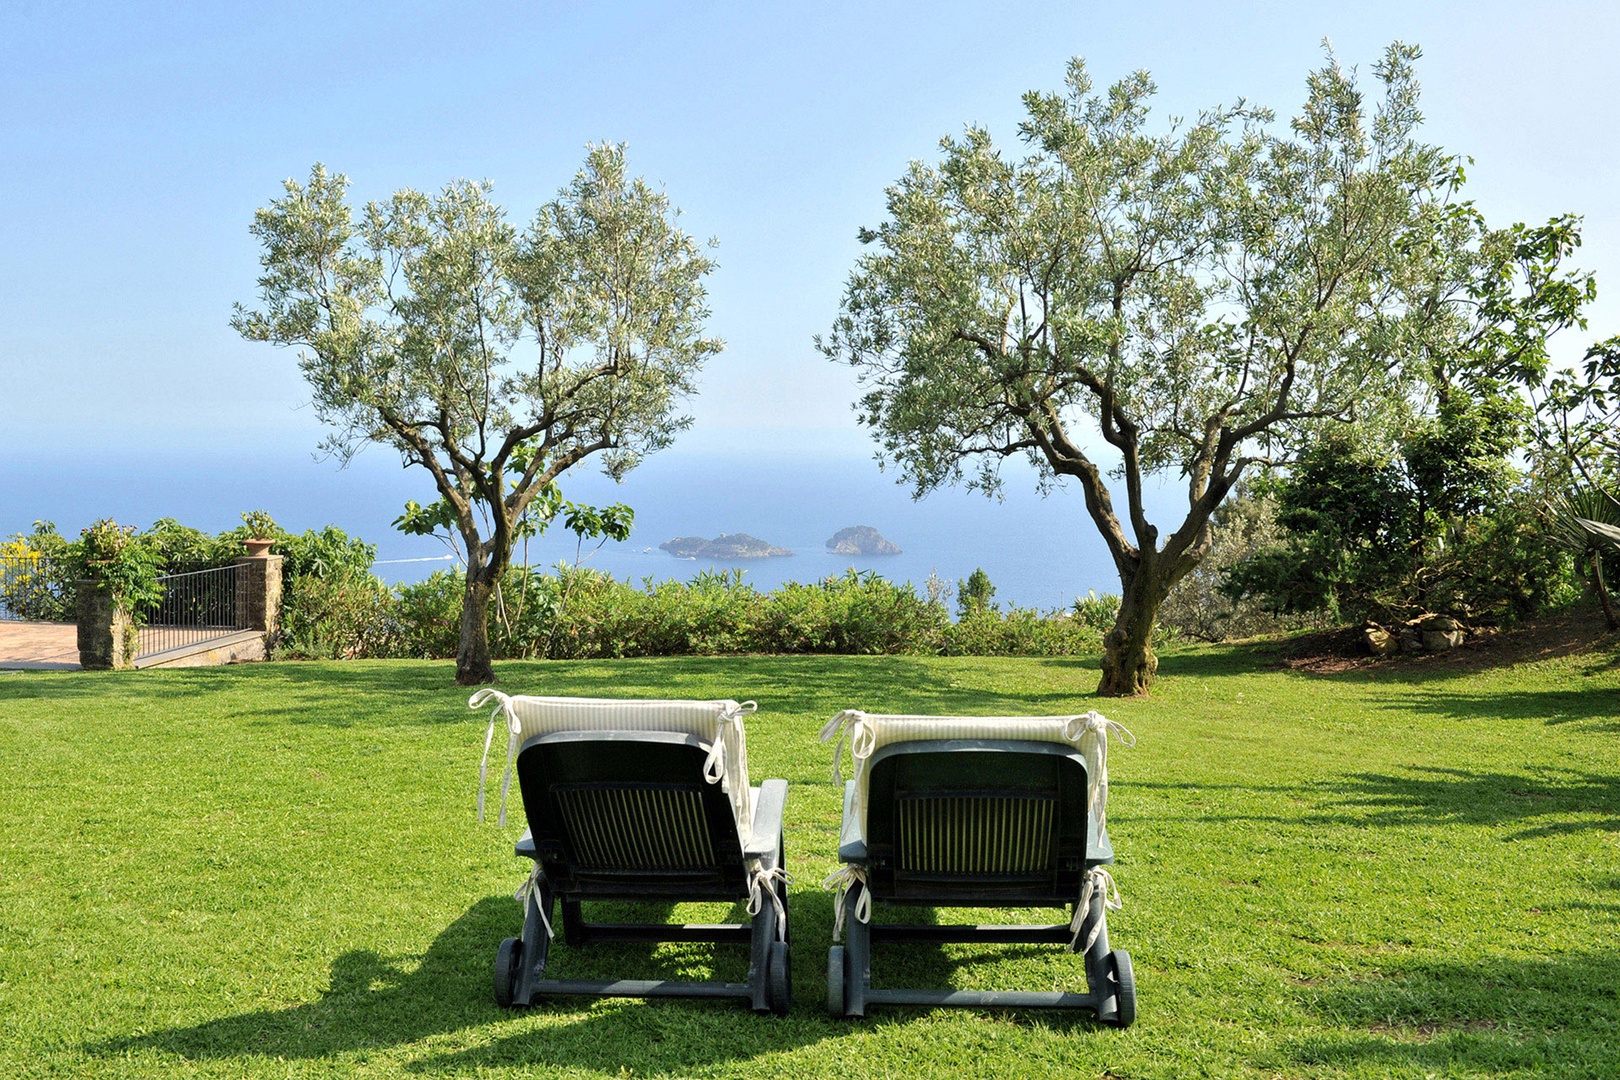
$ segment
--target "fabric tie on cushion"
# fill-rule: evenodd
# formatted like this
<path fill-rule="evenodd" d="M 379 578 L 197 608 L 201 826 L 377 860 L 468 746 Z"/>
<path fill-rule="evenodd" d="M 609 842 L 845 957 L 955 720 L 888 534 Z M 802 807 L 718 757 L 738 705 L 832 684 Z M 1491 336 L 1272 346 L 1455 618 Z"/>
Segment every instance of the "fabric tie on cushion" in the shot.
<path fill-rule="evenodd" d="M 491 699 L 498 702 L 492 712 L 486 736 L 479 774 L 480 783 L 477 801 L 478 820 L 482 822 L 484 818 L 487 763 L 498 718 L 505 713 L 509 734 L 506 771 L 503 778 L 498 825 L 504 827 L 506 823 L 506 805 L 521 726 L 518 718 L 512 710 L 510 696 L 492 688 L 485 688 L 474 693 L 469 700 L 469 708 L 475 709 Z"/>
<path fill-rule="evenodd" d="M 749 700 L 738 705 L 728 704 L 717 717 L 715 740 L 710 747 L 704 768 L 704 778 L 709 783 L 718 784 L 729 775 L 732 779 L 729 791 L 741 841 L 746 844 L 751 838 L 752 810 L 750 789 L 748 785 L 747 752 L 742 717 L 757 712 L 757 702 Z"/>
<path fill-rule="evenodd" d="M 1089 779 L 1089 803 L 1096 820 L 1099 839 L 1104 833 L 1108 785 L 1107 772 L 1107 756 L 1108 736 L 1111 731 L 1122 745 L 1133 747 L 1137 744 L 1134 735 L 1122 725 L 1090 710 L 1087 714 L 1070 718 L 1065 724 L 1064 735 L 1080 749 L 1085 760 Z"/>
<path fill-rule="evenodd" d="M 820 734 L 820 741 L 826 743 L 836 738 L 838 742 L 835 748 L 832 775 L 835 784 L 842 786 L 841 760 L 845 746 L 849 745 L 857 774 L 862 761 L 869 757 L 875 748 L 875 736 L 866 720 L 867 714 L 857 709 L 847 709 L 838 713 L 825 725 Z"/>
<path fill-rule="evenodd" d="M 519 887 L 514 894 L 514 898 L 526 904 L 528 897 L 538 891 L 543 886 L 544 876 L 541 864 L 537 860 L 530 875 Z M 548 914 L 543 903 L 537 901 L 536 906 L 548 939 L 555 936 Z"/>
<path fill-rule="evenodd" d="M 863 887 L 856 903 L 855 917 L 862 923 L 869 923 L 871 911 L 871 893 L 867 881 L 866 869 L 862 864 L 850 863 L 842 866 L 823 881 L 822 886 L 825 890 L 837 889 L 835 900 L 835 924 L 833 941 L 842 941 L 845 921 L 845 898 L 848 891 L 858 883 Z"/>
<path fill-rule="evenodd" d="M 780 866 L 765 870 L 758 859 L 751 859 L 746 863 L 749 874 L 749 896 L 746 908 L 750 916 L 758 915 L 767 896 L 775 909 L 778 931 L 777 940 L 785 941 L 787 937 L 787 912 L 774 886 L 774 882 L 791 883 L 791 876 Z"/>
<path fill-rule="evenodd" d="M 1123 903 L 1117 885 L 1109 872 L 1103 866 L 1095 866 L 1085 875 L 1076 908 L 1070 926 L 1072 932 L 1071 947 L 1078 941 L 1091 901 L 1100 889 L 1105 912 L 1122 910 Z M 1104 927 L 1104 919 L 1099 919 L 1092 928 L 1081 951 L 1088 952 Z"/>

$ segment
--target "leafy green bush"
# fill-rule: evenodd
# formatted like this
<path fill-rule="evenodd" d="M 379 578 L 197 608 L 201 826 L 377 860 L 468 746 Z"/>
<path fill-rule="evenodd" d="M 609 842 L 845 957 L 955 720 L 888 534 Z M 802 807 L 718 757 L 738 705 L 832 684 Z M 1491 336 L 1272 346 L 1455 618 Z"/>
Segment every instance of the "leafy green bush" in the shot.
<path fill-rule="evenodd" d="M 1199 564 L 1173 588 L 1160 610 L 1159 626 L 1196 640 L 1216 642 L 1330 624 L 1330 620 L 1318 613 L 1277 614 L 1255 596 L 1233 596 L 1227 584 L 1234 571 L 1283 542 L 1286 536 L 1277 519 L 1276 495 L 1264 490 L 1258 493 L 1242 483 L 1214 513 L 1211 520 L 1212 544 Z"/>
<path fill-rule="evenodd" d="M 938 651 L 942 635 L 949 622 L 943 606 L 920 597 L 910 584 L 896 585 L 872 572 L 849 571 L 840 577 L 831 576 L 811 585 L 789 583 L 767 596 L 755 651 L 777 653 L 811 652 L 856 654 L 929 653 Z"/>
<path fill-rule="evenodd" d="M 548 575 L 516 568 L 504 577 L 498 602 L 491 606 L 490 639 L 497 657 L 571 659 L 754 653 L 1021 655 L 1061 655 L 1096 652 L 1102 633 L 1076 617 L 1014 608 L 1004 613 L 988 607 L 953 625 L 942 603 L 922 598 L 910 584 L 894 584 L 872 572 L 851 572 L 812 583 L 788 583 L 770 593 L 760 593 L 736 571 L 707 571 L 686 582 L 645 580 L 637 587 L 591 569 L 561 565 Z M 442 570 L 423 582 L 394 588 L 396 630 L 392 645 L 402 657 L 454 656 L 459 640 L 462 576 Z"/>
<path fill-rule="evenodd" d="M 1101 636 L 1107 634 L 1114 626 L 1118 616 L 1121 600 L 1117 594 L 1105 594 L 1098 596 L 1094 590 L 1088 590 L 1088 595 L 1075 600 L 1072 610 L 1073 617 L 1078 622 Z"/>
<path fill-rule="evenodd" d="M 283 577 L 327 576 L 342 570 L 369 572 L 376 559 L 376 546 L 348 536 L 341 528 L 329 524 L 319 531 L 308 530 L 301 534 L 292 534 L 277 530 L 273 550 L 283 556 Z"/>
<path fill-rule="evenodd" d="M 958 580 L 957 588 L 958 616 L 965 619 L 977 612 L 994 609 L 993 599 L 996 589 L 988 575 L 981 567 L 976 569 L 966 580 Z"/>
<path fill-rule="evenodd" d="M 15 535 L 0 546 L 0 604 L 18 618 L 33 621 L 72 622 L 75 618 L 75 579 L 77 571 L 68 555 L 69 542 L 57 532 L 55 525 L 48 521 L 36 521 L 31 533 Z"/>
<path fill-rule="evenodd" d="M 162 568 L 161 556 L 155 545 L 137 533 L 134 526 L 121 526 L 109 518 L 103 518 L 82 530 L 80 538 L 65 549 L 69 561 L 81 576 L 99 582 L 109 592 L 114 603 L 128 610 L 133 625 L 140 625 L 144 612 L 162 600 L 163 588 L 158 581 Z"/>
<path fill-rule="evenodd" d="M 323 574 L 305 574 L 293 578 L 285 585 L 280 637 L 276 650 L 277 658 L 322 659 L 345 659 L 400 655 L 402 630 L 397 614 L 399 604 L 386 585 L 366 570 L 341 565 Z"/>
<path fill-rule="evenodd" d="M 464 578 L 457 572 L 438 570 L 422 582 L 394 586 L 394 616 L 400 628 L 395 639 L 396 656 L 407 658 L 439 658 L 455 656 L 458 647 L 464 587 Z"/>
<path fill-rule="evenodd" d="M 1403 620 L 1426 611 L 1444 612 L 1470 622 L 1511 623 L 1568 603 L 1578 590 L 1573 562 L 1546 536 L 1529 478 L 1518 475 L 1501 457 L 1500 439 L 1480 435 L 1490 421 L 1461 414 L 1446 427 L 1427 428 L 1395 446 L 1364 446 L 1347 437 L 1323 441 L 1300 458 L 1287 475 L 1255 484 L 1262 497 L 1275 499 L 1277 530 L 1228 567 L 1221 591 L 1234 602 L 1257 601 L 1276 614 L 1321 614 L 1335 622 Z M 1458 430 L 1490 451 L 1463 453 L 1446 440 Z M 1455 452 L 1458 461 L 1443 461 L 1447 452 Z"/>
<path fill-rule="evenodd" d="M 1102 633 L 1070 613 L 1043 613 L 1032 609 L 1010 606 L 1005 612 L 984 608 L 972 612 L 945 629 L 939 651 L 946 655 L 1012 656 L 1019 655 L 1050 656 L 1094 653 L 1101 649 Z"/>
<path fill-rule="evenodd" d="M 232 559 L 241 554 L 242 550 L 229 534 L 214 536 L 184 525 L 171 518 L 164 518 L 153 523 L 140 538 L 157 553 L 165 573 L 176 573 L 229 565 Z"/>

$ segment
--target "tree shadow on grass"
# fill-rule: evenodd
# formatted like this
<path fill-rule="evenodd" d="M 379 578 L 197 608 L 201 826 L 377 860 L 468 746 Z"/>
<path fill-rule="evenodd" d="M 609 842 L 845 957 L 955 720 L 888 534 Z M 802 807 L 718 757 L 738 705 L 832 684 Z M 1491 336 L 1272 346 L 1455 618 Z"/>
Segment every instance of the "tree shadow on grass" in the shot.
<path fill-rule="evenodd" d="M 347 661 L 339 663 L 275 662 L 136 672 L 77 672 L 71 678 L 39 679 L 9 686 L 6 697 L 13 700 L 44 699 L 54 702 L 93 699 L 100 705 L 115 705 L 121 700 L 184 702 L 189 710 L 216 700 L 251 718 L 307 716 L 343 726 L 361 719 L 396 717 L 399 723 L 441 722 L 464 719 L 451 706 L 464 707 L 469 690 L 453 685 L 453 669 L 408 662 Z M 243 700 L 251 701 L 251 708 L 238 707 Z"/>
<path fill-rule="evenodd" d="M 800 656 L 663 657 L 621 661 L 501 661 L 496 666 L 503 692 L 553 695 L 757 700 L 765 711 L 827 715 L 855 706 L 875 712 L 967 714 L 1015 711 L 1077 712 L 1095 695 L 1095 661 L 1077 658 L 1024 658 L 1013 662 L 1036 665 L 1056 674 L 1056 688 L 1005 692 L 979 686 L 971 671 L 913 656 L 806 655 Z M 346 661 L 333 663 L 282 662 L 157 672 L 79 673 L 75 678 L 28 679 L 6 686 L 6 699 L 47 699 L 54 704 L 93 698 L 102 707 L 126 698 L 144 702 L 183 701 L 192 709 L 211 698 L 225 703 L 245 722 L 282 721 L 340 727 L 364 725 L 401 726 L 467 722 L 470 688 L 455 686 L 450 662 Z"/>
<path fill-rule="evenodd" d="M 1019 943 L 891 941 L 878 940 L 872 943 L 872 984 L 875 989 L 939 989 L 952 987 L 1014 991 L 1055 989 L 1082 994 L 1088 992 L 1084 959 L 1063 943 Z M 971 909 L 941 911 L 935 908 L 877 904 L 873 912 L 874 923 L 913 925 L 979 924 L 981 912 Z M 1042 1018 L 1042 1023 L 1062 1030 L 1098 1027 L 1094 1014 L 1081 1010 L 1031 1010 L 1025 1015 Z M 1054 909 L 1020 909 L 1014 912 L 1012 922 L 1045 925 L 1068 922 L 1069 911 Z M 869 1015 L 879 1017 L 919 1015 L 927 1010 L 878 1006 Z M 1038 966 L 1041 984 L 1020 983 L 1020 975 Z"/>
<path fill-rule="evenodd" d="M 1377 706 L 1380 710 L 1406 715 L 1415 713 L 1455 720 L 1540 720 L 1550 725 L 1575 723 L 1594 726 L 1597 731 L 1620 731 L 1620 688 L 1596 687 L 1568 687 L 1555 689 L 1503 691 L 1482 693 L 1431 685 L 1421 693 L 1387 693 L 1380 696 Z"/>
<path fill-rule="evenodd" d="M 410 1071 L 426 1073 L 480 1073 L 516 1065 L 563 1069 L 595 1068 L 638 1076 L 687 1076 L 709 1065 L 779 1053 L 832 1038 L 911 1023 L 928 1010 L 908 1007 L 873 1007 L 864 1023 L 830 1019 L 825 1010 L 826 963 L 833 918 L 833 895 L 816 890 L 792 893 L 794 949 L 794 1005 L 788 1017 L 755 1017 L 742 1008 L 666 1001 L 601 1005 L 567 1024 L 528 1027 L 482 1046 L 421 1058 L 409 1064 Z M 1083 959 L 1058 946 L 989 946 L 975 950 L 918 942 L 880 943 L 876 948 L 874 983 L 879 986 L 940 987 L 950 985 L 962 969 L 979 964 L 1016 969 L 1024 961 L 1057 955 L 1072 968 L 1072 984 L 1083 992 L 1085 980 Z M 1080 1010 L 1032 1011 L 1010 1014 L 1013 1024 L 1039 1024 L 1057 1032 L 1101 1031 L 1091 1014 Z M 876 916 L 886 921 L 933 924 L 940 920 L 935 909 L 882 907 Z"/>
<path fill-rule="evenodd" d="M 1283 646 L 1277 642 L 1247 642 L 1204 645 L 1167 651 L 1159 656 L 1158 676 L 1163 677 L 1213 678 L 1275 671 Z"/>
<path fill-rule="evenodd" d="M 1620 953 L 1571 952 L 1543 958 L 1496 957 L 1477 962 L 1412 959 L 1377 978 L 1352 979 L 1313 988 L 1304 1004 L 1339 1028 L 1292 1040 L 1288 1053 L 1302 1066 L 1375 1074 L 1413 1071 L 1430 1075 L 1521 1075 L 1594 1077 L 1620 1075 L 1620 1043 L 1605 1035 L 1620 1027 Z"/>
<path fill-rule="evenodd" d="M 783 1051 L 828 1036 L 828 1025 L 804 1022 L 818 979 L 813 942 L 795 945 L 799 1022 L 756 1018 L 737 1002 L 662 1001 L 625 1007 L 593 1007 L 588 998 L 558 998 L 527 1011 L 502 1009 L 492 1001 L 492 965 L 496 944 L 519 930 L 518 906 L 508 897 L 488 897 L 447 926 L 410 972 L 369 950 L 348 951 L 332 961 L 330 986 L 318 1000 L 284 1008 L 260 1010 L 132 1037 L 92 1043 L 83 1048 L 93 1058 L 116 1058 L 141 1050 L 156 1050 L 194 1062 L 242 1059 L 337 1059 L 349 1053 L 402 1047 L 433 1036 L 479 1028 L 495 1028 L 544 1013 L 564 1022 L 546 1025 L 542 1037 L 527 1023 L 522 1033 L 480 1049 L 415 1063 L 411 1067 L 435 1071 L 522 1060 L 614 1070 L 627 1063 L 640 1074 L 664 1071 L 679 1073 L 695 1066 Z M 599 944 L 572 949 L 561 939 L 554 945 L 546 977 L 593 979 L 624 978 L 747 980 L 747 946 L 688 945 L 662 949 L 650 943 Z M 612 905 L 587 913 L 590 919 L 634 917 L 635 921 L 655 921 L 668 915 L 668 905 Z M 831 927 L 830 901 L 794 895 L 795 931 L 807 917 Z M 643 1068 L 630 1059 L 645 1054 Z M 727 918 L 737 920 L 740 905 Z"/>
<path fill-rule="evenodd" d="M 1515 774 L 1426 766 L 1399 773 L 1360 773 L 1332 782 L 1340 797 L 1327 803 L 1341 810 L 1323 815 L 1306 815 L 1305 820 L 1376 826 L 1402 826 L 1453 823 L 1487 827 L 1522 826 L 1510 839 L 1523 839 L 1595 830 L 1620 832 L 1620 776 L 1573 770 L 1543 768 Z M 1584 815 L 1580 821 L 1553 820 L 1577 814 Z"/>
<path fill-rule="evenodd" d="M 1281 796 L 1312 805 L 1296 814 L 1224 812 L 1190 815 L 1180 809 L 1159 815 L 1138 811 L 1118 822 L 1159 818 L 1222 823 L 1240 822 L 1394 828 L 1455 824 L 1487 828 L 1520 827 L 1504 839 L 1519 840 L 1590 831 L 1620 832 L 1620 775 L 1551 768 L 1530 769 L 1523 773 L 1486 772 L 1436 766 L 1415 766 L 1398 773 L 1360 773 L 1299 785 L 1180 783 L 1147 780 L 1134 782 L 1132 788 L 1192 795 L 1207 793 Z"/>

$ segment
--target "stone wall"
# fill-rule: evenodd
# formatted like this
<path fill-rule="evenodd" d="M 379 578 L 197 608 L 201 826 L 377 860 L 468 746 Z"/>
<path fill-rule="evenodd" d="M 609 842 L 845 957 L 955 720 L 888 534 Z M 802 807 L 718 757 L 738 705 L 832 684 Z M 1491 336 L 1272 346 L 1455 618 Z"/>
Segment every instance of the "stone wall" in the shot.
<path fill-rule="evenodd" d="M 237 624 L 239 628 L 263 631 L 268 639 L 273 639 L 278 630 L 282 591 L 283 557 L 279 555 L 243 556 L 233 561 L 238 568 L 237 595 Z"/>
<path fill-rule="evenodd" d="M 107 587 L 96 580 L 80 579 L 76 583 L 76 607 L 77 639 L 81 667 L 87 670 L 126 669 L 132 667 L 136 645 L 136 635 L 127 610 L 115 604 Z"/>

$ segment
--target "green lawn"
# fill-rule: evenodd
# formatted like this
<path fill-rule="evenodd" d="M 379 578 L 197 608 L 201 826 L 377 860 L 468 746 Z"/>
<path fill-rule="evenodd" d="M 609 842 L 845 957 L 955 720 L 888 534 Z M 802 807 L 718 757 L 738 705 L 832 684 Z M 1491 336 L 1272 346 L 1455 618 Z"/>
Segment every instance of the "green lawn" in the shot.
<path fill-rule="evenodd" d="M 1263 649 L 1189 649 L 1166 656 L 1154 700 L 1100 703 L 1140 739 L 1112 755 L 1109 819 L 1126 907 L 1109 921 L 1114 944 L 1134 954 L 1140 1020 L 1124 1033 L 1077 1015 L 888 1010 L 862 1022 L 830 1022 L 822 1004 L 832 905 L 818 883 L 832 869 L 838 799 L 816 731 L 834 711 L 1053 713 L 1094 708 L 1095 663 L 1045 659 L 737 658 L 500 665 L 509 692 L 758 699 L 749 727 L 751 775 L 787 777 L 797 1003 L 788 1019 L 758 1017 L 727 1003 L 568 1000 L 521 1013 L 499 1010 L 489 993 L 492 951 L 521 921 L 512 893 L 527 869 L 509 853 L 521 825 L 476 824 L 472 810 L 486 715 L 469 712 L 444 663 L 281 664 L 134 674 L 0 674 L 0 1076 L 838 1076 L 1308 1077 L 1620 1076 L 1620 672 L 1610 651 L 1471 673 L 1428 667 L 1317 677 L 1277 669 Z M 874 973 L 878 984 L 1050 989 L 1084 984 L 1078 958 L 1051 947 L 888 947 Z M 560 944 L 552 971 L 581 976 L 742 975 L 740 947 L 626 946 L 580 952 Z"/>

